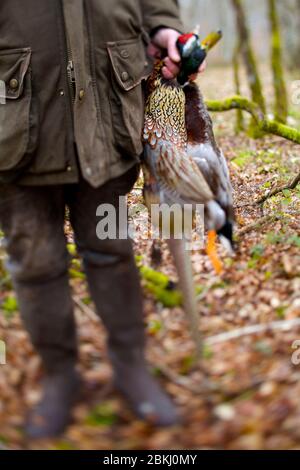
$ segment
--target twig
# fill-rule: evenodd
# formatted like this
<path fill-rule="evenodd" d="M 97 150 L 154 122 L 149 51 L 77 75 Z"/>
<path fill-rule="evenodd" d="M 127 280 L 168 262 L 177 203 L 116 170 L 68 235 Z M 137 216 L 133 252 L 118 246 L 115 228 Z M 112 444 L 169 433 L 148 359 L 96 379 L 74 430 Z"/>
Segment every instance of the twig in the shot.
<path fill-rule="evenodd" d="M 282 186 L 276 187 L 272 190 L 266 195 L 255 201 L 254 204 L 260 205 L 262 204 L 268 199 L 284 191 L 285 190 L 292 190 L 296 188 L 300 182 L 300 172 L 287 184 Z"/>
<path fill-rule="evenodd" d="M 212 346 L 218 344 L 223 343 L 241 338 L 245 336 L 255 335 L 269 331 L 288 331 L 296 327 L 300 327 L 300 319 L 291 319 L 293 320 L 279 321 L 263 324 L 257 324 L 233 330 L 206 338 L 204 345 Z M 192 384 L 188 378 L 180 376 L 161 363 L 157 357 L 154 361 L 163 375 L 169 380 L 175 384 L 186 389 L 195 394 L 214 392 L 223 392 L 221 388 L 216 384 L 211 382 L 207 374 L 203 368 L 202 369 L 205 374 L 205 376 L 201 383 L 197 384 Z M 87 306 L 77 297 L 73 297 L 74 302 L 79 308 L 90 320 L 99 325 L 99 318 L 94 311 Z"/>
<path fill-rule="evenodd" d="M 171 382 L 178 386 L 195 394 L 204 394 L 207 399 L 211 393 L 218 393 L 232 401 L 247 392 L 258 388 L 265 381 L 262 379 L 258 380 L 254 383 L 247 387 L 237 390 L 233 393 L 234 392 L 228 392 L 220 383 L 214 382 L 209 378 L 209 371 L 205 373 L 204 377 L 200 380 L 202 381 L 197 383 L 192 383 L 188 378 L 181 376 L 175 373 L 166 366 L 161 364 L 156 359 L 155 363 L 158 367 L 162 375 Z"/>
<path fill-rule="evenodd" d="M 198 385 L 194 384 L 192 384 L 188 378 L 179 375 L 174 372 L 169 368 L 156 360 L 152 362 L 154 362 L 163 376 L 176 385 L 185 389 L 193 393 L 197 393 L 198 394 L 203 391 L 204 391 L 203 383 L 199 383 Z M 206 388 L 205 391 L 207 391 Z"/>
<path fill-rule="evenodd" d="M 84 304 L 80 298 L 81 297 L 73 296 L 73 300 L 74 302 L 81 311 L 81 312 L 85 314 L 89 320 L 90 320 L 94 323 L 100 324 L 100 320 L 97 314 L 88 306 Z"/>
<path fill-rule="evenodd" d="M 274 331 L 279 330 L 284 331 L 288 331 L 295 327 L 300 327 L 300 319 L 293 319 L 291 320 L 277 321 L 265 324 L 258 324 L 249 326 L 223 333 L 213 336 L 206 338 L 205 343 L 210 346 L 241 338 L 241 337 L 246 336 L 253 335 L 269 331 Z"/>
<path fill-rule="evenodd" d="M 252 231 L 254 231 L 262 227 L 267 224 L 267 223 L 276 221 L 282 219 L 282 217 L 277 215 L 268 215 L 259 219 L 255 222 L 246 226 L 238 231 L 237 233 L 238 237 L 246 234 Z"/>
<path fill-rule="evenodd" d="M 205 344 L 209 345 L 213 345 L 229 341 L 240 338 L 244 336 L 252 335 L 269 331 L 274 331 L 278 330 L 287 331 L 295 327 L 300 327 L 300 319 L 293 319 L 289 320 L 277 321 L 265 324 L 260 324 L 252 325 L 237 329 L 227 332 L 212 336 L 205 339 Z M 75 303 L 83 313 L 87 315 L 90 320 L 99 325 L 100 321 L 96 313 L 82 302 L 78 297 L 72 297 Z M 184 379 L 179 381 L 183 385 Z"/>
<path fill-rule="evenodd" d="M 298 173 L 290 182 L 285 185 L 279 186 L 277 186 L 274 188 L 267 194 L 258 199 L 255 200 L 251 202 L 248 202 L 237 205 L 235 205 L 235 209 L 237 209 L 247 207 L 254 207 L 258 205 L 262 205 L 270 198 L 277 195 L 285 190 L 294 190 L 300 183 L 300 173 Z"/>

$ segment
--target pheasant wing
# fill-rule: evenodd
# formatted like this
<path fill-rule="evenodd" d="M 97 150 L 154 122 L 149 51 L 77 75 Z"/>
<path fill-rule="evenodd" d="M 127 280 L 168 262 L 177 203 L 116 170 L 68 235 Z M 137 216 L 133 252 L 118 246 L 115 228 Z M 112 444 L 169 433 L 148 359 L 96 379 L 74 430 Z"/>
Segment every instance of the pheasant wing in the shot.
<path fill-rule="evenodd" d="M 175 195 L 177 199 L 186 203 L 205 203 L 213 199 L 212 193 L 201 171 L 195 162 L 186 153 L 184 149 L 164 143 L 157 147 L 157 156 L 155 168 L 155 173 L 161 187 L 169 194 Z"/>

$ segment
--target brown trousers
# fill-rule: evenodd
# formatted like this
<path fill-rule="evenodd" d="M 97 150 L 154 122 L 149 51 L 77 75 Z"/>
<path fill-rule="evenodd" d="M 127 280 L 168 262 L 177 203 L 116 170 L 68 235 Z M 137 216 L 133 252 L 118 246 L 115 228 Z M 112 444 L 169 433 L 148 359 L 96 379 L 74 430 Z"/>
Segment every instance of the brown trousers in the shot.
<path fill-rule="evenodd" d="M 75 185 L 40 187 L 23 187 L 12 185 L 0 187 L 0 226 L 4 232 L 7 252 L 9 257 L 7 265 L 13 280 L 24 324 L 36 349 L 42 357 L 46 370 L 53 371 L 77 360 L 77 343 L 72 301 L 68 276 L 69 260 L 64 232 L 65 207 L 69 207 L 70 221 L 74 231 L 78 249 L 83 261 L 92 298 L 108 332 L 109 347 L 121 352 L 144 347 L 144 335 L 142 309 L 142 299 L 138 274 L 135 264 L 130 240 L 99 240 L 96 234 L 96 226 L 100 219 L 96 215 L 97 207 L 101 204 L 113 204 L 118 212 L 119 196 L 129 193 L 137 177 L 136 166 L 123 176 L 111 181 L 96 190 L 83 180 Z"/>

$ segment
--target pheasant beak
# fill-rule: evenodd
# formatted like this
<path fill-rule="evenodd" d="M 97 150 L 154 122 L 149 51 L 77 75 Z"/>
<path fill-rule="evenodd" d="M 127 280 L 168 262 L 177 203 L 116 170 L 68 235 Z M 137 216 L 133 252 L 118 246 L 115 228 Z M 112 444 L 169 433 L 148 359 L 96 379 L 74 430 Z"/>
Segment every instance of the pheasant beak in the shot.
<path fill-rule="evenodd" d="M 216 274 L 220 275 L 223 271 L 223 265 L 221 261 L 218 256 L 216 243 L 217 235 L 216 231 L 212 230 L 208 232 L 208 237 L 207 242 L 206 251 L 209 257 L 216 272 Z"/>

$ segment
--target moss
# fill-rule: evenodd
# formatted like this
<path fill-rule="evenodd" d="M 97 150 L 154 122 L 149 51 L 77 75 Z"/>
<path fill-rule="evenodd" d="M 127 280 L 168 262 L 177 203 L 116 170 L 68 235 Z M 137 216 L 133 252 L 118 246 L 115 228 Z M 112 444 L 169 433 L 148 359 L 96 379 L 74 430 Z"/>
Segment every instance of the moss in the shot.
<path fill-rule="evenodd" d="M 250 84 L 250 86 L 252 93 L 252 98 L 254 102 L 258 104 L 263 112 L 266 112 L 266 108 L 264 96 L 263 97 L 261 82 L 259 76 L 255 58 L 254 53 L 250 50 L 248 53 L 249 57 L 248 59 L 251 64 L 252 74 L 252 84 Z"/>
<path fill-rule="evenodd" d="M 148 292 L 149 292 L 154 296 L 155 300 L 161 303 L 165 307 L 169 308 L 173 308 L 178 306 L 182 306 L 183 300 L 182 295 L 176 284 L 166 275 L 155 270 L 147 266 L 142 263 L 142 257 L 136 256 L 136 261 L 144 286 Z M 196 288 L 196 295 L 200 295 L 203 291 L 203 287 L 199 285 Z"/>
<path fill-rule="evenodd" d="M 287 122 L 288 110 L 288 101 L 282 62 L 282 57 L 281 36 L 276 4 L 274 0 L 268 0 L 269 6 L 269 13 L 272 37 L 271 44 L 272 49 L 271 58 L 275 97 L 275 101 L 274 112 L 276 121 L 284 124 Z"/>
<path fill-rule="evenodd" d="M 264 114 L 266 113 L 266 105 L 256 60 L 254 52 L 251 45 L 250 35 L 246 19 L 243 3 L 239 0 L 231 0 L 236 13 L 236 23 L 240 41 L 242 54 L 247 72 L 249 86 L 251 90 L 252 101 L 256 103 Z M 257 129 L 256 121 L 253 119 L 250 126 L 249 131 L 250 136 L 256 138 L 261 137 L 263 133 L 262 129 Z"/>
<path fill-rule="evenodd" d="M 236 22 L 238 31 L 240 37 L 241 47 L 248 76 L 249 85 L 251 90 L 252 96 L 252 100 L 259 105 L 259 106 L 264 113 L 266 112 L 266 107 L 262 89 L 261 81 L 259 76 L 258 69 L 255 56 L 251 45 L 250 36 L 246 19 L 244 8 L 241 0 L 232 0 L 233 5 L 236 12 Z"/>
<path fill-rule="evenodd" d="M 252 152 L 247 150 L 245 152 L 244 150 L 238 152 L 238 156 L 236 157 L 232 160 L 231 161 L 240 168 L 242 168 L 246 166 L 252 158 L 253 154 Z"/>
<path fill-rule="evenodd" d="M 9 319 L 13 317 L 15 313 L 17 313 L 19 308 L 17 300 L 15 296 L 13 295 L 8 295 L 10 296 L 6 296 L 1 304 L 1 308 L 3 311 L 4 317 L 7 319 Z"/>
<path fill-rule="evenodd" d="M 255 120 L 257 126 L 262 132 L 277 135 L 300 145 L 300 131 L 273 120 L 268 120 L 262 112 L 260 108 L 256 103 L 251 101 L 244 97 L 238 96 L 234 96 L 221 101 L 207 101 L 206 104 L 209 111 L 216 112 L 223 112 L 235 109 L 241 109 L 251 114 Z"/>
<path fill-rule="evenodd" d="M 164 289 L 167 289 L 170 283 L 169 277 L 165 275 L 139 263 L 139 267 L 142 278 L 153 284 L 158 286 Z"/>
<path fill-rule="evenodd" d="M 71 279 L 79 279 L 84 280 L 86 279 L 86 275 L 82 272 L 75 269 L 70 268 L 69 270 L 69 274 Z"/>
<path fill-rule="evenodd" d="M 97 427 L 106 427 L 114 425 L 118 420 L 118 418 L 115 410 L 115 406 L 113 402 L 109 401 L 100 404 L 95 407 L 93 411 L 89 414 L 85 421 L 88 426 Z"/>
<path fill-rule="evenodd" d="M 182 305 L 182 296 L 181 292 L 177 289 L 175 284 L 171 281 L 168 276 L 142 264 L 142 260 L 141 257 L 136 257 L 136 262 L 140 272 L 141 277 L 144 282 L 145 287 L 155 298 L 159 302 L 163 304 L 166 308 L 171 308 Z"/>
<path fill-rule="evenodd" d="M 153 284 L 149 282 L 146 282 L 145 285 L 146 289 L 155 297 L 156 301 L 160 302 L 164 307 L 171 308 L 177 307 L 182 305 L 182 294 L 177 290 L 169 290 L 165 288 L 165 289 L 158 285 Z"/>
<path fill-rule="evenodd" d="M 279 123 L 275 121 L 270 121 L 266 119 L 262 122 L 262 126 L 264 130 L 268 133 L 274 134 L 275 135 L 280 136 L 286 139 L 294 142 L 300 144 L 300 131 L 297 130 L 286 125 Z"/>

